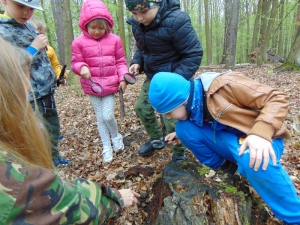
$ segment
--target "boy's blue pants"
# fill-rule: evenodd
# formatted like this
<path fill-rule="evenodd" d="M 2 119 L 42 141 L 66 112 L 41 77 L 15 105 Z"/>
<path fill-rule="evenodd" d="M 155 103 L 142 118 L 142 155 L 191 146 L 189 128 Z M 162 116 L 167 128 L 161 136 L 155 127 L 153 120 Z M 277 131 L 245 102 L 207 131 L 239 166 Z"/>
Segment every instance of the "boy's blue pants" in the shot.
<path fill-rule="evenodd" d="M 260 196 L 270 207 L 275 216 L 279 219 L 289 223 L 300 224 L 300 199 L 297 194 L 293 184 L 289 176 L 280 163 L 280 159 L 284 149 L 284 139 L 273 139 L 272 145 L 277 157 L 277 162 L 274 166 L 270 157 L 268 168 L 265 171 L 261 168 L 257 171 L 249 167 L 250 158 L 249 157 L 249 150 L 245 152 L 242 156 L 238 156 L 238 150 L 240 146 L 238 142 L 238 137 L 234 134 L 227 131 L 214 131 L 210 124 L 204 123 L 203 127 L 200 127 L 188 120 L 183 121 L 178 121 L 176 127 L 176 132 L 177 136 L 187 148 L 191 150 L 195 156 L 201 163 L 206 165 L 215 169 L 221 165 L 225 159 L 229 160 L 238 164 L 238 170 L 240 174 L 247 178 L 250 184 L 257 192 Z"/>

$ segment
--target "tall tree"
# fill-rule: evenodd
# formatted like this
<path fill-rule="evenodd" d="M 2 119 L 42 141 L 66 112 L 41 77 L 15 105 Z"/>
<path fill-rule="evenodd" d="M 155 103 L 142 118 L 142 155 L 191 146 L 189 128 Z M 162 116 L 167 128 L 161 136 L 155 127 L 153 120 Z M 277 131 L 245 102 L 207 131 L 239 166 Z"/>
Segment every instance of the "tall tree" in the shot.
<path fill-rule="evenodd" d="M 73 38 L 74 40 L 73 28 L 72 17 L 71 13 L 70 0 L 66 0 L 62 1 L 58 0 L 51 0 L 52 9 L 54 21 L 56 29 L 55 28 L 58 46 L 58 51 L 59 59 L 61 64 L 66 64 L 70 69 L 71 53 L 71 45 Z"/>
<path fill-rule="evenodd" d="M 274 0 L 270 1 L 264 0 L 263 7 L 264 17 L 261 29 L 260 49 L 260 53 L 258 59 L 257 64 L 260 65 L 267 62 L 267 54 L 268 46 L 272 32 L 273 27 L 275 19 L 278 9 L 278 0 Z M 271 4 L 272 6 L 270 14 L 268 13 L 270 6 Z M 270 15 L 269 17 L 267 16 Z"/>
<path fill-rule="evenodd" d="M 59 49 L 64 49 L 65 53 L 65 57 L 63 61 L 68 67 L 69 68 L 70 68 L 71 60 L 71 44 L 74 38 L 72 22 L 72 18 L 70 6 L 70 0 L 64 0 L 63 3 L 63 8 L 64 12 L 63 15 L 64 21 L 63 19 L 64 39 L 64 46 L 61 48 Z"/>
<path fill-rule="evenodd" d="M 126 50 L 126 44 L 125 33 L 124 16 L 124 7 L 123 0 L 118 0 L 118 18 L 119 30 L 119 34 L 122 40 L 123 49 Z"/>
<path fill-rule="evenodd" d="M 253 29 L 252 44 L 251 51 L 258 47 L 258 37 L 260 25 L 262 13 L 262 8 L 263 0 L 259 0 L 257 8 L 257 11 L 254 25 Z"/>
<path fill-rule="evenodd" d="M 293 44 L 292 44 L 290 52 L 287 58 L 284 63 L 278 68 L 282 70 L 286 70 L 299 71 L 300 69 L 300 26 L 298 25 L 296 25 L 296 33 L 295 35 Z M 300 20 L 300 5 L 298 5 L 297 17 L 296 18 L 297 22 L 299 22 Z"/>
<path fill-rule="evenodd" d="M 279 56 L 283 56 L 284 55 L 283 48 L 283 23 L 282 25 L 283 18 L 285 7 L 285 1 L 287 0 L 282 0 L 281 3 L 279 17 L 280 25 L 279 23 L 278 33 L 277 52 Z"/>
<path fill-rule="evenodd" d="M 64 14 L 63 9 L 64 1 L 58 0 L 51 0 L 52 9 L 54 21 L 56 29 L 55 30 L 57 38 L 58 48 L 58 53 L 60 61 L 61 64 L 65 64 L 65 60 L 64 35 L 64 27 L 63 23 L 64 19 L 63 14 Z"/>
<path fill-rule="evenodd" d="M 225 33 L 224 44 L 223 53 L 222 64 L 225 64 L 227 68 L 231 68 L 234 67 L 235 62 L 236 48 L 237 35 L 238 21 L 240 5 L 240 0 L 225 0 Z"/>
<path fill-rule="evenodd" d="M 206 48 L 205 48 L 207 60 L 207 65 L 213 64 L 212 63 L 212 46 L 211 42 L 210 27 L 210 13 L 208 0 L 204 0 L 205 14 L 205 30 L 206 44 Z"/>

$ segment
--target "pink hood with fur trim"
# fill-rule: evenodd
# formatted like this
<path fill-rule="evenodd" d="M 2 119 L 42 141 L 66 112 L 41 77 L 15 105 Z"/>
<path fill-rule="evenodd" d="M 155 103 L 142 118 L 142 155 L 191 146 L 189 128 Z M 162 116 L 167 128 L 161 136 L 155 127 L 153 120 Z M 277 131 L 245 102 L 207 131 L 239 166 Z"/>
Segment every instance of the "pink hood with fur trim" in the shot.
<path fill-rule="evenodd" d="M 111 33 L 104 34 L 100 39 L 96 40 L 91 37 L 88 32 L 86 27 L 88 23 L 95 19 L 99 18 L 107 20 L 110 27 L 113 28 L 114 22 L 109 10 L 103 2 L 99 0 L 87 0 L 83 3 L 78 24 L 83 33 L 72 42 L 72 54 L 71 65 L 73 72 L 79 75 L 82 66 L 87 66 L 90 70 L 93 81 L 98 83 L 102 86 L 103 90 L 98 96 L 103 96 L 117 92 L 118 90 L 119 83 L 124 80 L 123 75 L 128 72 L 128 70 L 125 55 L 120 37 Z M 89 80 L 81 77 L 80 81 L 85 94 L 97 95 L 91 91 L 91 84 Z"/>

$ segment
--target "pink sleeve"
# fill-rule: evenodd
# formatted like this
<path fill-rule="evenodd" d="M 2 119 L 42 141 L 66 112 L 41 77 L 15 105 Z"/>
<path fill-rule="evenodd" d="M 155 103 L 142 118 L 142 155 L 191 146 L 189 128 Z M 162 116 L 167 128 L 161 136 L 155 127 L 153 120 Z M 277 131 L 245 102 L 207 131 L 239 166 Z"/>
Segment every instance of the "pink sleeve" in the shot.
<path fill-rule="evenodd" d="M 88 67 L 87 63 L 85 61 L 84 57 L 82 53 L 80 42 L 80 40 L 76 39 L 72 42 L 72 53 L 71 64 L 71 68 L 74 73 L 78 75 L 80 75 L 80 71 L 83 65 Z"/>

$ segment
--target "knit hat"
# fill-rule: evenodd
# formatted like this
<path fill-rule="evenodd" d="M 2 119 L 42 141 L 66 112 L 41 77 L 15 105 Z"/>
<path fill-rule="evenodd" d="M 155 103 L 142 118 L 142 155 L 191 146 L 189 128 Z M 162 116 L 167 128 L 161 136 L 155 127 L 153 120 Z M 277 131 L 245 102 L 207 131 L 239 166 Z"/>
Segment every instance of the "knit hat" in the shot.
<path fill-rule="evenodd" d="M 187 101 L 189 97 L 191 85 L 190 81 L 186 80 L 185 78 L 178 74 L 169 72 L 160 72 L 155 74 L 150 83 L 149 94 L 149 99 L 152 106 L 157 112 L 161 114 L 165 114 L 170 112 L 177 108 Z"/>
<path fill-rule="evenodd" d="M 29 7 L 32 8 L 39 10 L 44 11 L 42 7 L 40 5 L 40 0 L 14 0 L 12 1 L 17 2 L 21 4 Z"/>
<path fill-rule="evenodd" d="M 127 7 L 129 11 L 138 10 L 149 9 L 154 8 L 160 5 L 163 0 L 125 0 L 126 7 Z"/>

